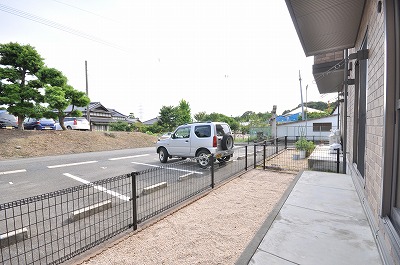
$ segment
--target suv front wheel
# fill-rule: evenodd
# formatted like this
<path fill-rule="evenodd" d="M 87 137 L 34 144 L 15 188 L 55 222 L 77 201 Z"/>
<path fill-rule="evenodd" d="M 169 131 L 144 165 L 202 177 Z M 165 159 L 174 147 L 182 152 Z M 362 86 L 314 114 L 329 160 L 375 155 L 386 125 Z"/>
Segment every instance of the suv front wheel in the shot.
<path fill-rule="evenodd" d="M 197 157 L 197 161 L 200 167 L 203 168 L 203 169 L 208 167 L 210 163 L 210 152 L 206 150 L 202 150 L 198 152 Z"/>
<path fill-rule="evenodd" d="M 161 163 L 166 163 L 168 159 L 168 155 L 169 156 L 167 151 L 163 146 L 161 149 L 160 147 L 159 154 L 159 159 Z"/>

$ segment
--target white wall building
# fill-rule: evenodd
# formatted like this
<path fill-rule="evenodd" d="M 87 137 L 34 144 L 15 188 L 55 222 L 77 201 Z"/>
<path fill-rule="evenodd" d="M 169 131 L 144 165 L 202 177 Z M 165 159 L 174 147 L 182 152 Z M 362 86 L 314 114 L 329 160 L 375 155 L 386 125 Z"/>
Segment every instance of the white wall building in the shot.
<path fill-rule="evenodd" d="M 308 121 L 300 121 L 278 124 L 277 127 L 277 136 L 278 138 L 286 136 L 288 137 L 288 140 L 297 140 L 301 136 L 305 136 L 309 140 L 314 140 L 315 142 L 322 141 L 329 141 L 329 136 L 332 130 L 338 129 L 339 120 L 338 119 L 338 115 L 337 113 L 330 116 L 321 118 L 306 120 Z"/>

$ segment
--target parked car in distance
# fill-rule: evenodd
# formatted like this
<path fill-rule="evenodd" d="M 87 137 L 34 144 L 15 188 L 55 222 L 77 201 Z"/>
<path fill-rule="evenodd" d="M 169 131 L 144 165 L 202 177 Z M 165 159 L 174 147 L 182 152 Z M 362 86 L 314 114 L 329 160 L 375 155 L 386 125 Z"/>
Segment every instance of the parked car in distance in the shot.
<path fill-rule="evenodd" d="M 10 114 L 6 111 L 5 110 L 1 110 L 0 113 L 0 128 L 5 129 L 17 129 L 18 127 L 18 120 L 16 116 Z"/>
<path fill-rule="evenodd" d="M 90 130 L 90 125 L 87 119 L 83 117 L 65 117 L 64 119 L 64 123 L 65 127 L 69 130 Z M 57 121 L 56 126 L 56 130 L 62 130 L 62 129 L 59 123 Z"/>
<path fill-rule="evenodd" d="M 156 145 L 156 151 L 159 156 L 160 163 L 166 163 L 169 158 L 177 157 L 182 158 L 196 158 L 198 163 L 201 168 L 206 168 L 213 162 L 210 157 L 212 155 L 221 162 L 228 161 L 233 155 L 234 142 L 230 128 L 227 123 L 219 122 L 204 122 L 200 123 L 196 123 L 181 125 L 172 133 L 170 137 L 158 141 Z"/>
<path fill-rule="evenodd" d="M 24 129 L 27 130 L 55 130 L 55 122 L 53 119 L 45 118 L 39 118 L 41 119 L 33 118 L 26 118 L 23 123 Z"/>
<path fill-rule="evenodd" d="M 166 139 L 171 137 L 172 133 L 173 132 L 168 132 L 164 134 L 159 137 L 158 140 L 161 140 Z"/>

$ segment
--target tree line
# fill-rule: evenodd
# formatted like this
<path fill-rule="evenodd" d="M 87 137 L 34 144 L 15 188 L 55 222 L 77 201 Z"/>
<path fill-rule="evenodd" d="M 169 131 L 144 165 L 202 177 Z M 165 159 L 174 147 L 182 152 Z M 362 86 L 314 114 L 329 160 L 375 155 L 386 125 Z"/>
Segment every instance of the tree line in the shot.
<path fill-rule="evenodd" d="M 0 106 L 5 105 L 8 112 L 18 117 L 18 127 L 23 131 L 23 122 L 26 117 L 39 118 L 44 117 L 57 119 L 65 131 L 64 118 L 68 116 L 82 116 L 82 112 L 75 108 L 88 106 L 90 100 L 85 93 L 77 90 L 68 84 L 68 79 L 60 70 L 46 66 L 43 59 L 34 47 L 11 42 L 4 44 L 0 44 Z M 174 130 L 178 125 L 194 122 L 217 121 L 228 123 L 233 131 L 241 133 L 248 133 L 251 127 L 264 127 L 269 126 L 268 122 L 272 116 L 271 112 L 257 113 L 248 110 L 239 116 L 235 117 L 213 112 L 208 114 L 204 111 L 194 114 L 192 119 L 190 104 L 186 100 L 182 99 L 177 106 L 162 106 L 159 112 L 158 121 L 154 125 L 146 126 L 139 124 L 129 124 L 125 122 L 117 122 L 111 125 L 112 130 L 125 131 L 139 131 L 153 133 L 160 133 Z M 309 102 L 308 107 L 326 111 L 322 114 L 307 113 L 308 117 L 317 117 L 328 116 L 336 105 L 322 102 Z M 131 112 L 130 117 L 135 115 Z M 66 111 L 69 106 L 72 108 Z M 290 111 L 286 110 L 283 114 Z"/>

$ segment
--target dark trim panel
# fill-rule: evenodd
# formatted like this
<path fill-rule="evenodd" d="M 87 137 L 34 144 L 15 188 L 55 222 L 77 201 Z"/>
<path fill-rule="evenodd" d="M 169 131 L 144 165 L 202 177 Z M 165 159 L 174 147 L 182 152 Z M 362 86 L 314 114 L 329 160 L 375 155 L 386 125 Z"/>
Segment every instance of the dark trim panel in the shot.
<path fill-rule="evenodd" d="M 395 186 L 393 171 L 394 166 L 393 162 L 394 154 L 394 123 L 395 119 L 394 115 L 395 103 L 395 89 L 396 83 L 399 78 L 396 68 L 396 40 L 399 36 L 398 32 L 399 28 L 396 28 L 396 16 L 398 16 L 395 11 L 395 7 L 399 4 L 394 0 L 384 1 L 385 19 L 385 39 L 386 45 L 385 50 L 386 58 L 385 56 L 384 86 L 385 90 L 384 97 L 384 132 L 383 155 L 382 159 L 383 163 L 382 176 L 382 191 L 381 198 L 382 196 L 381 212 L 380 214 L 382 217 L 390 215 L 392 204 L 392 190 Z"/>

